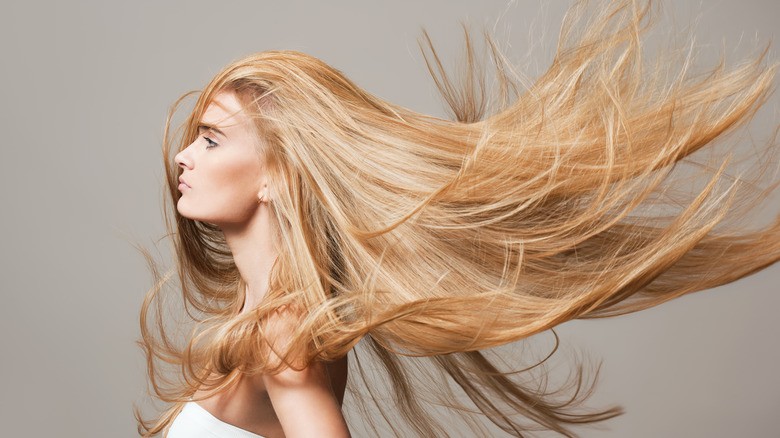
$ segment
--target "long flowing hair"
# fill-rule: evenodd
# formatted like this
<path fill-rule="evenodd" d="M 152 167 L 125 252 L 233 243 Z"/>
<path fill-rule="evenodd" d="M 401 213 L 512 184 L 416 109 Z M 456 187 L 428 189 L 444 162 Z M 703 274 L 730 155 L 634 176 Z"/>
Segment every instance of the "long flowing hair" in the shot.
<path fill-rule="evenodd" d="M 467 30 L 465 69 L 459 80 L 449 76 L 426 33 L 422 43 L 427 65 L 453 116 L 453 121 L 424 115 L 375 97 L 320 60 L 295 51 L 265 51 L 228 64 L 202 91 L 181 130 L 171 134 L 172 118 L 186 94 L 173 105 L 166 124 L 163 147 L 167 186 L 166 221 L 177 267 L 164 273 L 145 251 L 155 282 L 141 306 L 141 345 L 146 353 L 149 379 L 157 399 L 173 405 L 148 422 L 135 410 L 140 435 L 166 434 L 173 419 L 196 389 L 225 390 L 243 373 L 276 372 L 284 365 L 267 361 L 270 348 L 289 361 L 334 360 L 350 353 L 350 386 L 364 385 L 353 396 L 375 435 L 387 430 L 396 435 L 445 436 L 449 429 L 434 414 L 443 407 L 462 416 L 465 425 L 483 434 L 491 426 L 520 437 L 529 430 L 549 429 L 573 437 L 570 425 L 600 422 L 623 413 L 619 405 L 598 411 L 574 411 L 589 395 L 581 362 L 571 381 L 557 390 L 548 389 L 543 377 L 522 380 L 540 364 L 520 370 L 490 349 L 539 334 L 574 318 L 599 318 L 639 311 L 683 295 L 731 283 L 780 260 L 780 216 L 762 229 L 747 229 L 746 220 L 776 187 L 777 145 L 771 138 L 746 170 L 731 174 L 733 151 L 714 153 L 716 144 L 728 144 L 769 97 L 776 66 L 767 62 L 767 49 L 733 68 L 721 63 L 703 72 L 694 69 L 693 53 L 666 52 L 652 63 L 642 54 L 652 8 L 649 2 L 623 0 L 608 2 L 594 15 L 578 2 L 566 16 L 550 69 L 528 85 L 487 32 L 484 44 L 495 71 L 492 87 Z M 279 232 L 280 253 L 272 268 L 268 293 L 252 312 L 241 313 L 245 288 L 220 228 L 180 216 L 175 208 L 179 169 L 171 157 L 196 139 L 198 120 L 216 92 L 235 91 L 254 122 L 274 194 L 270 207 Z M 290 342 L 283 350 L 266 338 L 265 325 L 269 315 L 282 307 L 302 309 Z M 167 320 L 165 290 L 181 292 L 188 319 L 179 324 Z M 178 345 L 169 332 L 192 324 L 184 345 Z M 708 162 L 694 161 L 693 153 L 707 148 L 713 152 Z M 685 164 L 698 171 L 692 175 L 678 176 Z M 166 375 L 160 361 L 174 368 L 174 376 Z"/>

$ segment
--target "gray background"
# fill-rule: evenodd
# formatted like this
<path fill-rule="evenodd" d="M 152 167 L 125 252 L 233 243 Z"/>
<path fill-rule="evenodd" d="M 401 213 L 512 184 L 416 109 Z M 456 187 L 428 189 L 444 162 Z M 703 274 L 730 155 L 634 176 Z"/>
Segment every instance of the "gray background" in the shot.
<path fill-rule="evenodd" d="M 423 25 L 448 56 L 461 44 L 459 20 L 488 25 L 504 14 L 500 28 L 510 27 L 511 51 L 531 74 L 546 66 L 566 2 L 442 1 L 420 2 L 202 2 L 5 2 L 0 15 L 2 130 L 0 177 L 2 244 L 0 325 L 2 346 L 0 405 L 3 436 L 136 436 L 131 402 L 145 402 L 145 374 L 141 351 L 136 346 L 139 306 L 151 279 L 142 260 L 129 243 L 138 242 L 149 247 L 163 232 L 160 199 L 162 176 L 159 148 L 166 109 L 181 93 L 202 87 L 223 65 L 243 55 L 267 49 L 297 49 L 320 57 L 380 97 L 422 112 L 444 115 L 415 44 Z M 776 437 L 780 405 L 780 350 L 778 322 L 780 266 L 776 265 L 732 284 L 679 299 L 641 313 L 599 321 L 574 321 L 558 328 L 565 344 L 603 362 L 600 384 L 590 405 L 596 408 L 619 402 L 628 413 L 603 425 L 604 430 L 580 429 L 584 437 Z M 666 2 L 662 26 L 682 26 L 699 16 L 698 41 L 714 54 L 724 44 L 730 60 L 748 52 L 756 35 L 764 42 L 777 36 L 780 1 Z M 778 113 L 778 97 L 774 95 L 752 130 L 757 141 L 767 138 Z M 523 58 L 530 40 L 537 44 L 535 57 Z M 778 210 L 774 202 L 757 222 Z"/>

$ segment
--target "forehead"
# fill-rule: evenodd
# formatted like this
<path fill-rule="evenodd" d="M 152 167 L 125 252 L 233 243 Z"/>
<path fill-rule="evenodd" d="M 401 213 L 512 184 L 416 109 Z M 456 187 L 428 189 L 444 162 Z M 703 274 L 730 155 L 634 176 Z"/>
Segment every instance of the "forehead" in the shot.
<path fill-rule="evenodd" d="M 221 91 L 214 96 L 207 106 L 201 117 L 201 122 L 208 124 L 215 125 L 220 128 L 227 128 L 245 126 L 248 120 L 241 103 L 234 92 L 226 91 Z"/>

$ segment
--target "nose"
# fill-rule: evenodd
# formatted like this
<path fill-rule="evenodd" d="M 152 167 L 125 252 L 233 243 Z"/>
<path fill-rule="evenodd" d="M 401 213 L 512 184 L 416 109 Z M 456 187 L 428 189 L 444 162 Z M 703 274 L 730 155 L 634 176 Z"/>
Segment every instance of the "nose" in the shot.
<path fill-rule="evenodd" d="M 191 158 L 188 153 L 189 149 L 189 146 L 176 154 L 174 158 L 174 162 L 180 166 L 178 167 L 187 168 L 192 168 L 192 162 Z"/>

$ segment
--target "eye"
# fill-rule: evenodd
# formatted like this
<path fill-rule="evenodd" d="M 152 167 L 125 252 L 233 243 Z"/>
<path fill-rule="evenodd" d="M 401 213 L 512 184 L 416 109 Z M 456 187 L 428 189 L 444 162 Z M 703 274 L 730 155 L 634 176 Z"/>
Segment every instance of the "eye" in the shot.
<path fill-rule="evenodd" d="M 218 144 L 209 138 L 204 136 L 203 137 L 207 142 L 208 143 L 206 147 L 206 149 L 212 148 L 218 145 Z"/>

